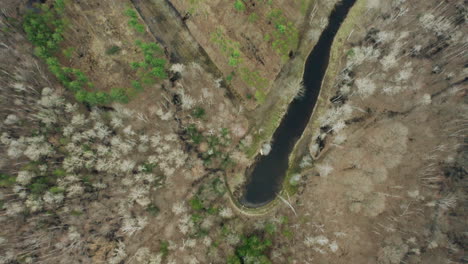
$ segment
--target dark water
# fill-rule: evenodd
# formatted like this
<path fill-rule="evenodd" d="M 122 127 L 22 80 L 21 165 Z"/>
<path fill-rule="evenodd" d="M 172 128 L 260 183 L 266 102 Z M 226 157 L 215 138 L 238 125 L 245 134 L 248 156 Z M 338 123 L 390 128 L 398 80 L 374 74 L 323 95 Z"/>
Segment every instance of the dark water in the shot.
<path fill-rule="evenodd" d="M 308 123 L 316 102 L 328 63 L 331 46 L 334 38 L 339 28 L 346 16 L 349 10 L 355 2 L 355 0 L 344 0 L 335 7 L 329 18 L 329 24 L 321 35 L 317 44 L 312 51 L 306 61 L 303 81 L 305 88 L 305 92 L 303 97 L 294 99 L 288 107 L 287 113 L 283 118 L 278 128 L 273 135 L 272 151 L 266 156 L 260 156 L 254 166 L 249 182 L 246 187 L 246 191 L 240 202 L 247 207 L 259 207 L 273 200 L 280 188 L 288 167 L 288 158 L 295 144 L 302 134 L 305 128 Z"/>

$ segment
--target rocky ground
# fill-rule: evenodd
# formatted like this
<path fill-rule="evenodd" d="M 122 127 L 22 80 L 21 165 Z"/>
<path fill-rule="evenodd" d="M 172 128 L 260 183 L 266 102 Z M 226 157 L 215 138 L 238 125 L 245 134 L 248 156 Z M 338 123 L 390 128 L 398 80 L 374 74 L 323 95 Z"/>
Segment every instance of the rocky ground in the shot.
<path fill-rule="evenodd" d="M 337 36 L 318 106 L 304 135 L 294 151 L 294 174 L 287 179 L 281 201 L 265 215 L 251 216 L 238 210 L 232 202 L 225 180 L 232 186 L 241 186 L 246 168 L 253 162 L 250 158 L 273 129 L 284 107 L 300 86 L 298 79 L 304 59 L 325 26 L 335 1 L 125 1 L 66 1 L 64 14 L 66 29 L 56 56 L 64 67 L 81 69 L 98 91 L 108 92 L 117 87 L 126 88 L 130 102 L 98 105 L 77 102 L 73 94 L 49 70 L 47 62 L 33 55 L 34 48 L 28 40 L 22 26 L 27 2 L 2 0 L 1 4 L 0 61 L 1 102 L 0 211 L 0 263 L 412 263 L 465 263 L 466 231 L 466 65 L 466 2 L 359 0 Z M 134 43 L 138 40 L 159 45 L 158 62 L 165 60 L 164 77 L 148 82 L 142 81 L 143 88 L 131 88 L 142 73 L 130 63 L 147 59 L 147 54 Z M 155 6 L 172 11 L 152 17 L 149 10 Z M 46 5 L 59 9 L 60 1 L 46 1 Z M 177 34 L 166 29 L 177 26 Z"/>

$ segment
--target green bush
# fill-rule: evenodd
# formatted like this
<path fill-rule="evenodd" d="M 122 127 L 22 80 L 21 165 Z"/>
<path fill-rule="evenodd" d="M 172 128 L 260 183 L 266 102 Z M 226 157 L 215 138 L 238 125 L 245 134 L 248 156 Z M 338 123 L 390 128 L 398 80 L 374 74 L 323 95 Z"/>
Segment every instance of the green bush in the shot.
<path fill-rule="evenodd" d="M 64 177 L 66 175 L 66 171 L 62 169 L 56 169 L 53 171 L 53 175 L 57 177 Z"/>
<path fill-rule="evenodd" d="M 43 194 L 47 189 L 48 187 L 48 185 L 44 183 L 40 182 L 36 182 L 28 186 L 28 188 L 31 192 L 32 194 L 39 195 Z"/>
<path fill-rule="evenodd" d="M 250 23 L 254 23 L 258 21 L 259 18 L 258 14 L 254 13 L 253 13 L 249 15 L 248 20 Z"/>
<path fill-rule="evenodd" d="M 196 144 L 200 144 L 202 141 L 204 137 L 203 136 L 197 129 L 193 123 L 186 128 L 186 132 L 194 143 Z"/>
<path fill-rule="evenodd" d="M 122 103 L 128 103 L 129 99 L 129 98 L 126 92 L 123 88 L 112 88 L 110 94 L 111 99 L 114 101 Z"/>
<path fill-rule="evenodd" d="M 50 192 L 54 194 L 63 193 L 64 191 L 64 189 L 56 186 L 54 186 L 50 188 L 49 191 Z"/>
<path fill-rule="evenodd" d="M 193 209 L 197 211 L 203 210 L 204 206 L 203 203 L 199 197 L 196 196 L 190 200 L 190 204 L 192 208 Z"/>
<path fill-rule="evenodd" d="M 271 262 L 265 254 L 265 251 L 269 249 L 272 244 L 270 240 L 263 241 L 255 235 L 248 237 L 243 237 L 241 245 L 235 250 L 235 255 L 229 257 L 227 262 L 230 264 L 236 264 L 240 263 L 247 264 L 271 264 Z"/>
<path fill-rule="evenodd" d="M 0 187 L 4 187 L 3 188 L 12 186 L 16 181 L 16 177 L 1 173 L 0 174 Z"/>
<path fill-rule="evenodd" d="M 74 48 L 72 47 L 68 47 L 70 48 L 63 49 L 62 52 L 65 57 L 70 58 L 71 58 L 74 52 Z"/>
<path fill-rule="evenodd" d="M 160 46 L 155 43 L 146 43 L 138 39 L 135 43 L 141 50 L 143 53 L 144 60 L 140 62 L 133 62 L 129 65 L 135 70 L 139 70 L 138 74 L 142 83 L 148 85 L 152 84 L 158 79 L 167 79 L 168 75 L 165 68 L 167 62 L 165 59 L 157 57 L 164 55 L 163 51 Z M 137 87 L 133 86 L 138 90 L 143 87 Z"/>
<path fill-rule="evenodd" d="M 160 248 L 160 250 L 163 256 L 167 256 L 169 252 L 169 242 L 165 241 L 161 241 Z"/>
<path fill-rule="evenodd" d="M 138 15 L 135 10 L 129 8 L 124 11 L 124 14 L 129 17 L 128 25 L 131 27 L 139 33 L 143 33 L 145 32 L 145 28 L 144 25 L 140 24 L 138 19 Z"/>
<path fill-rule="evenodd" d="M 265 230 L 268 234 L 273 235 L 277 230 L 276 225 L 270 222 L 268 222 L 265 226 Z"/>
<path fill-rule="evenodd" d="M 152 163 L 145 163 L 143 164 L 143 168 L 142 172 L 148 173 L 152 173 L 155 167 L 156 169 L 157 165 L 158 164 Z"/>
<path fill-rule="evenodd" d="M 266 96 L 264 92 L 260 90 L 257 90 L 255 93 L 255 98 L 257 102 L 261 104 L 265 102 L 266 98 Z"/>
<path fill-rule="evenodd" d="M 238 65 L 241 61 L 241 55 L 239 50 L 233 50 L 229 57 L 228 62 L 229 65 L 234 67 Z"/>
<path fill-rule="evenodd" d="M 73 216 L 79 216 L 83 215 L 83 212 L 81 211 L 73 210 L 69 213 Z"/>
<path fill-rule="evenodd" d="M 159 207 L 155 206 L 157 205 L 151 204 L 146 208 L 146 211 L 152 215 L 153 216 L 157 216 L 160 211 Z"/>
<path fill-rule="evenodd" d="M 201 107 L 196 107 L 192 113 L 195 118 L 200 118 L 200 119 L 204 117 L 206 113 L 205 109 Z"/>
<path fill-rule="evenodd" d="M 194 224 L 198 224 L 201 223 L 202 219 L 203 221 L 203 216 L 199 214 L 193 214 L 192 216 L 191 214 L 191 219 Z"/>
<path fill-rule="evenodd" d="M 115 45 L 112 46 L 106 49 L 106 55 L 114 55 L 120 52 L 121 48 L 119 46 Z"/>
<path fill-rule="evenodd" d="M 236 0 L 234 3 L 234 7 L 237 11 L 241 11 L 239 12 L 245 11 L 246 8 L 244 2 L 241 0 Z"/>

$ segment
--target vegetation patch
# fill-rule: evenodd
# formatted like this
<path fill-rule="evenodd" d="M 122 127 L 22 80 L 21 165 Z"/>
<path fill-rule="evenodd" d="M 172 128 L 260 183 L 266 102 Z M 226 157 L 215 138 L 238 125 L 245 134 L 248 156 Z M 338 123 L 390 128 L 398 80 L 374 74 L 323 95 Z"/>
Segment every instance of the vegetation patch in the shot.
<path fill-rule="evenodd" d="M 222 29 L 218 27 L 215 32 L 214 31 L 211 35 L 211 41 L 213 42 L 219 47 L 223 54 L 225 54 L 228 58 L 228 64 L 233 67 L 237 67 L 242 61 L 240 49 L 240 45 L 238 42 L 230 40 L 229 38 L 225 36 L 225 34 Z"/>
<path fill-rule="evenodd" d="M 274 9 L 268 13 L 267 18 L 267 22 L 274 24 L 275 29 L 271 35 L 267 34 L 264 38 L 268 41 L 271 41 L 272 48 L 280 55 L 281 55 L 284 60 L 288 58 L 290 51 L 295 50 L 298 44 L 299 40 L 299 33 L 295 25 L 291 22 L 283 15 L 282 11 L 278 9 Z"/>
<path fill-rule="evenodd" d="M 124 90 L 118 89 L 110 93 L 100 91 L 96 91 L 93 85 L 82 71 L 61 65 L 56 56 L 60 44 L 63 40 L 63 34 L 67 26 L 62 18 L 64 13 L 65 5 L 63 0 L 56 0 L 52 9 L 46 4 L 39 5 L 40 12 L 29 11 L 24 20 L 23 27 L 26 33 L 28 40 L 35 45 L 34 51 L 35 55 L 45 60 L 49 69 L 66 88 L 73 92 L 77 101 L 92 105 L 107 104 L 113 101 L 121 102 L 123 103 L 128 102 L 128 98 Z M 65 57 L 73 51 L 68 49 L 64 49 Z"/>
<path fill-rule="evenodd" d="M 234 5 L 234 7 L 237 11 L 242 12 L 246 10 L 246 8 L 244 2 L 241 0 L 235 0 Z"/>
<path fill-rule="evenodd" d="M 268 264 L 272 263 L 266 255 L 266 251 L 272 246 L 272 242 L 269 240 L 263 240 L 256 235 L 252 235 L 250 236 L 242 238 L 242 242 L 240 246 L 235 249 L 235 255 L 229 257 L 227 263 L 230 264 Z"/>
<path fill-rule="evenodd" d="M 28 40 L 35 46 L 34 53 L 37 56 L 45 60 L 49 69 L 66 88 L 73 92 L 77 101 L 91 105 L 105 105 L 114 102 L 127 103 L 131 97 L 142 91 L 144 87 L 140 82 L 147 84 L 153 84 L 155 80 L 168 78 L 165 67 L 167 61 L 161 57 L 164 55 L 161 48 L 155 43 L 145 43 L 141 41 L 136 41 L 136 45 L 140 48 L 144 56 L 144 61 L 132 63 L 132 67 L 136 70 L 139 80 L 132 82 L 132 86 L 128 88 L 113 88 L 108 92 L 101 91 L 97 90 L 89 79 L 81 70 L 68 67 L 61 64 L 57 57 L 57 53 L 63 40 L 63 35 L 67 25 L 63 18 L 65 10 L 65 4 L 63 0 L 56 0 L 52 8 L 45 4 L 38 5 L 41 11 L 37 12 L 29 11 L 24 20 L 23 27 L 27 35 Z M 140 33 L 144 33 L 144 26 L 138 23 L 138 18 L 137 13 L 131 8 L 125 10 L 125 14 L 130 18 L 129 25 L 136 31 Z M 114 55 L 120 52 L 120 47 L 113 45 L 106 50 L 106 55 Z M 74 51 L 72 47 L 62 48 L 62 53 L 67 57 L 71 57 Z"/>
<path fill-rule="evenodd" d="M 129 8 L 125 10 L 125 15 L 129 17 L 128 24 L 131 27 L 136 31 L 139 33 L 143 33 L 145 32 L 145 28 L 143 24 L 139 23 L 138 16 L 135 10 L 131 8 Z"/>

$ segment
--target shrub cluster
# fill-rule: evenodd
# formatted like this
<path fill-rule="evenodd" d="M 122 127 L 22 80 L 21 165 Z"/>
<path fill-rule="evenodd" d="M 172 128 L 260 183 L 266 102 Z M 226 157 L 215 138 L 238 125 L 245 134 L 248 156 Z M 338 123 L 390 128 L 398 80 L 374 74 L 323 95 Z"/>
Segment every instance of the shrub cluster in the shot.
<path fill-rule="evenodd" d="M 145 31 L 145 27 L 140 22 L 139 24 L 138 17 L 136 11 L 130 8 L 129 8 L 125 10 L 125 15 L 129 17 L 128 25 L 133 28 L 133 29 L 139 33 L 144 33 Z"/>
<path fill-rule="evenodd" d="M 242 238 L 242 242 L 240 246 L 235 249 L 235 255 L 229 257 L 227 263 L 230 264 L 239 264 L 243 263 L 248 264 L 271 264 L 271 262 L 268 258 L 265 252 L 273 243 L 269 240 L 262 241 L 257 235 L 253 235 L 251 236 Z"/>
<path fill-rule="evenodd" d="M 168 78 L 165 67 L 167 62 L 165 59 L 158 57 L 163 55 L 163 51 L 160 46 L 155 43 L 146 43 L 140 40 L 136 40 L 136 44 L 144 54 L 144 60 L 140 62 L 135 62 L 131 63 L 131 67 L 135 70 L 138 70 L 138 75 L 141 80 L 144 84 L 152 84 L 154 81 L 154 79 L 164 79 Z M 133 86 L 137 89 L 142 87 L 135 83 Z"/>

